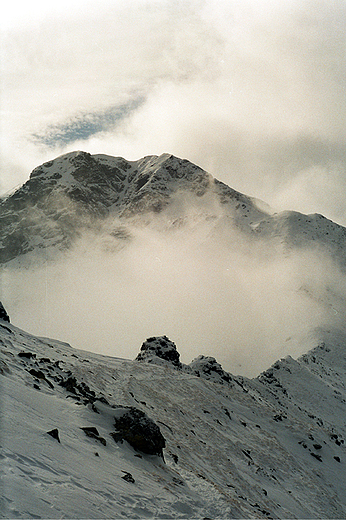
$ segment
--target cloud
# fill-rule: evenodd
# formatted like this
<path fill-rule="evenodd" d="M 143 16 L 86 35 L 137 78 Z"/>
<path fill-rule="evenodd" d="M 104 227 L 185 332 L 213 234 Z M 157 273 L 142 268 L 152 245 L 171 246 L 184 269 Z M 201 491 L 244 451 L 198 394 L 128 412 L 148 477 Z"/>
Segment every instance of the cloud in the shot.
<path fill-rule="evenodd" d="M 214 356 L 229 372 L 252 376 L 256 375 L 278 359 L 289 354 L 296 357 L 315 345 L 314 328 L 344 323 L 346 286 L 345 277 L 322 252 L 305 250 L 293 252 L 287 257 L 276 252 L 268 243 L 260 244 L 250 242 L 222 220 L 222 208 L 212 207 L 218 221 L 204 220 L 200 215 L 205 203 L 209 208 L 210 201 L 206 200 L 194 208 L 190 200 L 180 202 L 179 210 L 188 218 L 185 226 L 166 229 L 172 217 L 172 208 L 150 227 L 130 227 L 132 239 L 126 246 L 124 240 L 103 234 L 100 229 L 83 238 L 75 249 L 55 263 L 34 263 L 34 269 L 5 268 L 2 275 L 4 301 L 13 323 L 33 333 L 67 341 L 75 347 L 129 359 L 134 359 L 146 337 L 165 334 L 175 341 L 185 363 L 200 354 Z M 111 220 L 105 224 L 108 231 L 119 224 Z"/>
<path fill-rule="evenodd" d="M 132 159 L 167 152 L 189 159 L 239 191 L 265 200 L 277 210 L 292 209 L 308 213 L 316 211 L 346 226 L 346 131 L 346 64 L 345 59 L 346 17 L 344 0 L 242 0 L 160 0 L 78 2 L 57 2 L 52 12 L 45 2 L 43 10 L 31 5 L 19 22 L 8 16 L 3 35 L 1 146 L 2 155 L 1 192 L 5 192 L 26 180 L 33 167 L 73 148 Z M 343 295 L 343 278 L 327 260 L 316 264 L 308 254 L 293 257 L 289 260 L 256 257 L 256 262 L 238 254 L 226 254 L 226 247 L 195 244 L 191 253 L 175 241 L 165 243 L 163 238 L 153 233 L 137 237 L 133 244 L 114 258 L 91 253 L 80 261 L 73 257 L 54 270 L 18 273 L 7 286 L 14 303 L 11 312 L 18 324 L 35 332 L 47 324 L 47 332 L 81 347 L 101 350 L 125 357 L 134 357 L 145 336 L 166 333 L 176 342 L 186 362 L 199 353 L 215 355 L 230 371 L 238 372 L 240 363 L 251 373 L 287 353 L 298 353 L 303 344 L 293 338 L 287 341 L 295 325 L 299 336 L 308 335 L 307 328 L 330 318 L 330 307 L 326 302 L 326 285 Z M 309 281 L 316 298 L 298 289 Z M 264 351 L 269 354 L 261 367 L 255 364 Z M 93 309 L 95 320 L 93 324 L 86 309 Z"/>
<path fill-rule="evenodd" d="M 32 137 L 35 141 L 43 145 L 53 148 L 57 146 L 65 146 L 71 143 L 82 140 L 86 140 L 98 133 L 114 131 L 124 120 L 130 117 L 132 112 L 138 109 L 145 101 L 145 97 L 140 95 L 125 103 L 105 109 L 97 113 L 83 113 L 76 116 L 67 122 L 60 125 L 49 125 L 44 134 L 33 134 Z"/>
<path fill-rule="evenodd" d="M 89 5 L 87 9 L 62 11 L 54 11 L 54 16 L 49 17 L 48 13 L 27 25 L 14 26 L 3 33 L 3 40 L 1 145 L 5 166 L 3 170 L 2 181 L 4 191 L 25 180 L 32 169 L 43 161 L 49 159 L 52 129 L 84 143 L 84 148 L 88 150 L 88 132 L 100 129 L 109 110 L 132 103 L 132 114 L 136 113 L 136 100 L 158 90 L 157 86 L 169 83 L 178 85 L 199 78 L 215 77 L 218 73 L 218 62 L 213 53 L 223 44 L 216 31 L 200 18 L 198 8 L 199 2 L 104 2 L 96 8 Z M 121 133 L 117 124 L 103 134 L 98 152 L 103 152 L 102 143 L 111 137 L 116 137 Z M 70 150 L 73 143 L 59 142 L 56 147 L 57 154 Z M 47 148 L 42 147 L 42 142 L 48 134 Z M 129 137 L 127 125 L 122 125 L 123 132 Z M 17 170 L 16 180 L 8 171 Z M 42 138 L 33 143 L 32 134 Z M 153 142 L 156 134 L 154 127 L 153 131 Z M 120 149 L 117 155 L 125 155 Z"/>
<path fill-rule="evenodd" d="M 3 159 L 0 190 L 4 192 L 25 181 L 33 168 L 56 155 L 76 149 L 137 159 L 145 155 L 167 152 L 190 159 L 236 189 L 263 199 L 278 209 L 294 209 L 306 212 L 323 212 L 326 216 L 346 225 L 346 205 L 339 194 L 345 191 L 346 165 L 346 139 L 344 122 L 346 118 L 346 63 L 344 57 L 346 33 L 346 9 L 344 0 L 291 0 L 259 2 L 255 0 L 200 0 L 176 1 L 142 0 L 92 3 L 73 0 L 67 4 L 60 2 L 49 8 L 50 3 L 32 2 L 29 8 L 18 9 L 18 1 L 8 6 L 8 21 L 3 32 L 1 147 Z M 23 12 L 23 17 L 16 24 L 14 14 Z M 126 106 L 126 119 L 117 111 Z M 310 175 L 312 185 L 305 182 Z"/>

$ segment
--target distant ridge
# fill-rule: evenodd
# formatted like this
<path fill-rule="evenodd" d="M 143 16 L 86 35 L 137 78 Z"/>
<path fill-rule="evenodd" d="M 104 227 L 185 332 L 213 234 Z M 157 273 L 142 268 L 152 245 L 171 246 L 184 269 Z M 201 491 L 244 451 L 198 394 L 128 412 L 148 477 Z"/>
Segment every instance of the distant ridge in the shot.
<path fill-rule="evenodd" d="M 115 240 L 125 240 L 131 232 L 125 230 L 129 222 L 133 225 L 149 224 L 159 217 L 165 219 L 166 228 L 183 225 L 190 216 L 209 222 L 211 229 L 220 223 L 255 239 L 275 240 L 288 248 L 318 245 L 345 266 L 346 229 L 319 215 L 305 215 L 290 211 L 274 214 L 264 210 L 264 205 L 251 198 L 232 189 L 189 161 L 169 154 L 145 157 L 137 161 L 128 161 L 122 158 L 76 151 L 58 157 L 34 169 L 28 181 L 0 203 L 0 263 L 6 263 L 29 252 L 39 253 L 43 251 L 63 251 L 68 249 L 86 232 L 106 233 Z M 185 201 L 185 204 L 172 204 L 178 200 Z"/>

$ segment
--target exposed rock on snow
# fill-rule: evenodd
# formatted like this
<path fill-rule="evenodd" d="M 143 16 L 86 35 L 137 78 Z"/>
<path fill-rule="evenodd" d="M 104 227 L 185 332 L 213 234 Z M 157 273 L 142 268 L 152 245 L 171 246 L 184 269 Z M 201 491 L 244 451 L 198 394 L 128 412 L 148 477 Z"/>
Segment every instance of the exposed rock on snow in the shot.
<path fill-rule="evenodd" d="M 57 428 L 55 428 L 51 430 L 46 433 L 55 439 L 60 443 L 59 432 Z"/>
<path fill-rule="evenodd" d="M 162 364 L 162 360 L 168 362 L 174 366 L 174 367 L 181 368 L 180 355 L 176 347 L 175 343 L 168 339 L 167 336 L 159 336 L 157 337 L 150 337 L 142 344 L 140 352 L 136 358 L 136 361 L 144 361 L 149 363 L 153 362 L 158 364 Z"/>
<path fill-rule="evenodd" d="M 193 373 L 200 377 L 210 380 L 214 382 L 223 384 L 226 383 L 232 383 L 232 376 L 228 373 L 223 370 L 221 365 L 213 357 L 200 355 L 196 358 L 188 365 L 191 369 Z"/>
<path fill-rule="evenodd" d="M 121 408 L 115 409 L 114 424 L 116 431 L 110 435 L 118 442 L 124 440 L 128 442 L 134 449 L 147 454 L 154 455 L 158 455 L 163 458 L 163 449 L 166 445 L 165 440 L 159 428 L 152 419 L 151 419 L 142 411 L 136 408 L 132 407 L 128 409 Z"/>
<path fill-rule="evenodd" d="M 346 330 L 318 331 L 317 347 L 299 359 L 286 358 L 274 364 L 266 373 L 255 379 L 234 377 L 234 384 L 219 384 L 222 380 L 204 378 L 221 374 L 217 364 L 203 357 L 193 364 L 201 367 L 201 376 L 197 377 L 189 370 L 169 369 L 169 361 L 162 360 L 162 365 L 129 361 L 76 350 L 59 341 L 39 338 L 0 321 L 0 348 L 6 362 L 6 370 L 0 370 L 2 403 L 1 438 L 2 443 L 1 466 L 3 474 L 0 511 L 3 518 L 224 518 L 346 518 L 345 478 Z M 46 434 L 58 429 L 61 445 Z M 99 439 L 110 439 L 110 433 L 118 442 L 103 442 Z M 210 374 L 203 372 L 203 365 L 211 368 Z M 58 383 L 70 380 L 66 387 Z M 158 455 L 165 455 L 166 465 Z M 33 355 L 19 356 L 20 352 Z M 42 373 L 46 379 L 36 377 Z"/>
<path fill-rule="evenodd" d="M 9 323 L 10 321 L 10 319 L 1 301 L 0 302 L 0 319 Z"/>
<path fill-rule="evenodd" d="M 123 470 L 121 470 L 125 473 L 122 477 L 124 480 L 130 483 L 135 483 L 135 480 L 131 474 L 132 473 L 126 472 Z"/>
<path fill-rule="evenodd" d="M 346 229 L 319 215 L 305 215 L 290 211 L 274 214 L 264 208 L 264 204 L 234 190 L 189 161 L 166 154 L 145 157 L 137 161 L 128 161 L 122 158 L 103 155 L 94 155 L 79 151 L 65 154 L 34 169 L 28 181 L 14 193 L 0 202 L 0 263 L 5 263 L 29 253 L 39 256 L 44 250 L 45 258 L 67 250 L 87 232 L 105 236 L 113 249 L 122 248 L 131 235 L 131 226 L 154 223 L 156 218 L 166 212 L 167 226 L 173 228 L 186 224 L 190 217 L 209 222 L 211 229 L 221 223 L 227 229 L 235 229 L 256 240 L 272 240 L 288 249 L 309 246 L 317 239 L 320 248 L 345 265 L 343 252 L 346 246 Z M 188 216 L 184 210 L 186 196 L 190 200 Z"/>
<path fill-rule="evenodd" d="M 230 374 L 212 357 L 199 356 L 188 365 L 183 365 L 175 344 L 164 335 L 146 339 L 135 362 L 75 350 L 61 342 L 32 336 L 11 325 L 7 312 L 0 303 L 0 370 L 3 413 L 1 428 L 2 451 L 1 460 L 5 483 L 0 498 L 0 516 L 11 518 L 345 518 L 346 402 L 346 333 L 342 319 L 319 331 L 312 343 L 317 346 L 297 360 L 287 356 L 253 380 Z M 307 248 L 315 260 L 321 254 L 345 267 L 346 229 L 319 215 L 304 215 L 291 211 L 275 214 L 217 180 L 197 166 L 167 154 L 151 156 L 132 162 L 119 158 L 73 151 L 35 169 L 26 183 L 12 195 L 0 201 L 0 261 L 5 272 L 25 265 L 25 258 L 41 254 L 44 262 L 75 245 L 79 238 L 94 236 L 113 244 L 106 251 L 117 251 L 149 229 L 175 235 L 178 229 L 194 229 L 202 223 L 203 237 L 212 237 L 214 249 L 227 238 L 230 247 L 233 232 L 250 247 L 277 251 L 280 255 Z M 300 289 L 312 298 L 304 284 Z"/>
<path fill-rule="evenodd" d="M 96 427 L 82 427 L 80 428 L 84 431 L 85 435 L 98 441 L 105 446 L 106 446 L 107 443 L 105 439 L 99 435 L 99 433 Z"/>

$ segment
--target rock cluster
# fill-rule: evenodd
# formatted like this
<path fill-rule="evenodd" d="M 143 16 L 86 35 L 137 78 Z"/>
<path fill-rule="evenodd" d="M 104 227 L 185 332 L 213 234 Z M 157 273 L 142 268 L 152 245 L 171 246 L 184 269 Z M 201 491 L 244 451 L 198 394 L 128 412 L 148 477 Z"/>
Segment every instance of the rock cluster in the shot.
<path fill-rule="evenodd" d="M 189 365 L 193 373 L 199 377 L 210 380 L 217 383 L 232 383 L 232 377 L 230 374 L 223 370 L 222 366 L 218 363 L 214 357 L 200 355 L 192 361 Z"/>
<path fill-rule="evenodd" d="M 142 361 L 160 363 L 160 359 L 168 362 L 177 368 L 181 368 L 180 355 L 177 349 L 175 344 L 165 336 L 159 336 L 157 337 L 151 337 L 146 340 L 142 345 L 141 350 L 136 359 L 138 361 Z"/>
<path fill-rule="evenodd" d="M 175 343 L 166 336 L 149 337 L 142 345 L 140 352 L 136 358 L 136 361 L 142 361 L 150 363 L 170 365 L 180 370 L 211 381 L 220 384 L 233 384 L 233 378 L 230 374 L 223 370 L 222 366 L 213 357 L 200 355 L 192 361 L 189 365 L 185 365 L 180 362 L 180 354 L 177 350 Z"/>

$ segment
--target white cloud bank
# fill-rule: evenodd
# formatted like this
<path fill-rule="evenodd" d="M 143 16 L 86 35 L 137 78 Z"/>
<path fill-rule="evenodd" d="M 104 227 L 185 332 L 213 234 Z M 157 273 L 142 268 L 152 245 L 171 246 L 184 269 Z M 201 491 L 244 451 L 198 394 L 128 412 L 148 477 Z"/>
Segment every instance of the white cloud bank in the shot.
<path fill-rule="evenodd" d="M 84 240 L 57 263 L 50 263 L 34 269 L 4 269 L 2 279 L 4 301 L 13 323 L 36 335 L 52 337 L 69 342 L 74 347 L 128 359 L 136 358 L 143 340 L 154 335 L 166 335 L 175 342 L 184 362 L 188 363 L 200 354 L 213 356 L 230 372 L 254 377 L 278 359 L 288 355 L 296 357 L 317 345 L 314 328 L 344 323 L 346 294 L 345 276 L 322 254 L 305 250 L 293 252 L 288 257 L 278 253 L 267 243 L 251 243 L 228 225 L 213 238 L 211 224 L 191 221 L 192 227 L 182 227 L 168 233 L 162 233 L 159 228 L 134 228 L 132 242 L 117 252 L 104 250 L 109 240 L 98 234 Z"/>
<path fill-rule="evenodd" d="M 261 198 L 276 208 L 320 213 L 346 226 L 346 150 L 345 146 L 346 94 L 346 3 L 342 0 L 242 0 L 169 0 L 25 2 L 11 1 L 2 19 L 1 150 L 2 154 L 1 193 L 27 180 L 30 171 L 42 162 L 73 149 L 137 159 L 145 155 L 167 152 L 191 160 L 239 191 Z M 288 262 L 273 261 L 255 265 L 250 261 L 208 250 L 199 255 L 165 246 L 153 235 L 115 258 L 93 256 L 61 265 L 58 271 L 26 272 L 7 285 L 15 310 L 14 322 L 32 331 L 64 338 L 74 345 L 126 357 L 134 357 L 146 335 L 167 334 L 176 342 L 186 362 L 199 353 L 212 354 L 231 371 L 253 373 L 283 355 L 300 353 L 301 342 L 293 346 L 290 330 L 295 327 L 297 337 L 335 312 L 297 289 L 310 277 L 315 282 L 317 295 L 327 285 L 342 292 L 343 278 L 328 264 L 311 265 L 308 258 L 297 257 Z M 85 310 L 92 309 L 94 324 Z"/>
<path fill-rule="evenodd" d="M 1 144 L 2 156 L 1 192 L 5 192 L 27 179 L 30 171 L 40 163 L 66 151 L 77 149 L 135 159 L 145 155 L 169 152 L 189 159 L 238 190 L 263 199 L 275 207 L 321 213 L 346 225 L 346 204 L 341 195 L 346 189 L 345 175 L 346 63 L 345 57 L 346 5 L 343 0 L 265 1 L 247 0 L 243 2 L 219 0 L 150 0 L 83 2 L 74 0 L 70 2 L 11 2 L 3 16 L 3 40 Z M 133 106 L 133 100 L 144 99 L 135 109 L 116 117 L 114 107 Z M 73 136 L 71 128 L 77 121 L 82 132 Z M 87 124 L 96 119 L 99 124 L 93 127 Z M 57 139 L 65 132 L 65 141 Z"/>

